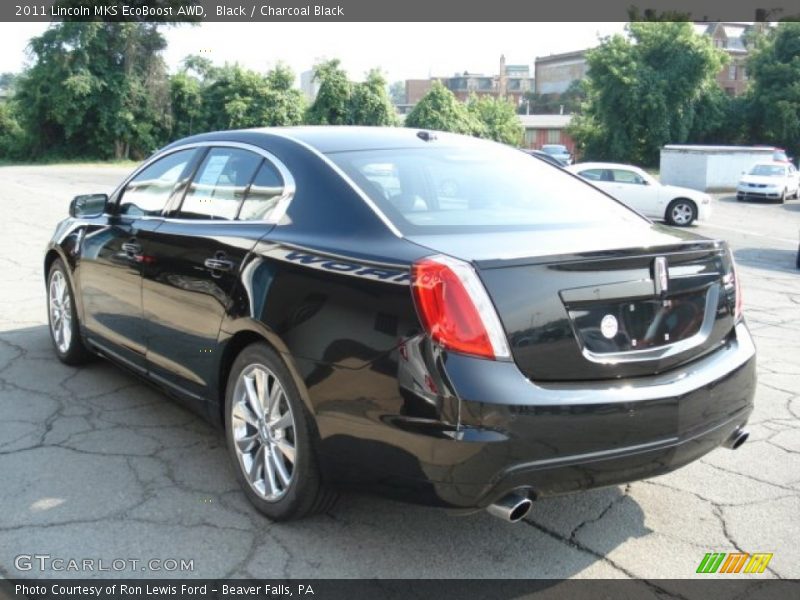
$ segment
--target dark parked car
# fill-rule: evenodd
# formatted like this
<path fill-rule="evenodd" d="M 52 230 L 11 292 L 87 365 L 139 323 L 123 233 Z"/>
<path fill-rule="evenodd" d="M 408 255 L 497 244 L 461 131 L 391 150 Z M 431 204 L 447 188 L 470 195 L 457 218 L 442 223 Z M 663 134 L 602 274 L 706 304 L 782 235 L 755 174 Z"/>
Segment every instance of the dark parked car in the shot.
<path fill-rule="evenodd" d="M 531 149 L 523 149 L 522 151 L 528 154 L 560 168 L 563 168 L 565 165 L 557 158 L 552 155 L 545 152 L 541 150 Z"/>
<path fill-rule="evenodd" d="M 567 147 L 561 144 L 547 144 L 542 146 L 541 151 L 551 156 L 560 162 L 562 166 L 568 166 L 572 164 L 573 158 Z"/>
<path fill-rule="evenodd" d="M 742 316 L 739 283 L 727 245 L 651 223 L 573 175 L 529 159 L 517 150 L 473 138 L 405 129 L 335 127 L 271 129 L 209 133 L 174 142 L 147 160 L 112 193 L 75 197 L 44 255 L 50 329 L 57 356 L 70 365 L 98 353 L 155 383 L 224 428 L 228 449 L 243 489 L 255 506 L 272 519 L 296 518 L 328 507 L 338 486 L 357 486 L 411 501 L 472 511 L 483 507 L 511 521 L 524 517 L 535 498 L 654 476 L 687 464 L 722 444 L 733 448 L 744 442 L 755 386 L 755 350 Z"/>

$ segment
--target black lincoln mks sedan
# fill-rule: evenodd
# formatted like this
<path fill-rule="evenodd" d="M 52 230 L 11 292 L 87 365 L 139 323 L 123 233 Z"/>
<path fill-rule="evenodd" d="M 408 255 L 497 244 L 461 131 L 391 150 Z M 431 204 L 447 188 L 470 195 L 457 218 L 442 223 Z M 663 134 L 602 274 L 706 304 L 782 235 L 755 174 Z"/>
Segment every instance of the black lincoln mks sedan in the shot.
<path fill-rule="evenodd" d="M 143 163 L 111 194 L 78 195 L 48 245 L 44 261 L 50 330 L 57 358 L 74 366 L 97 353 L 137 373 L 224 428 L 228 451 L 245 494 L 270 519 L 298 518 L 329 506 L 338 487 L 360 487 L 406 500 L 469 512 L 482 508 L 508 520 L 522 519 L 536 498 L 649 477 L 671 471 L 722 445 L 733 448 L 744 442 L 755 389 L 755 347 L 743 319 L 739 279 L 727 244 L 650 222 L 573 175 L 506 146 L 461 136 L 399 128 L 322 127 L 226 131 L 195 136 L 170 144 Z"/>

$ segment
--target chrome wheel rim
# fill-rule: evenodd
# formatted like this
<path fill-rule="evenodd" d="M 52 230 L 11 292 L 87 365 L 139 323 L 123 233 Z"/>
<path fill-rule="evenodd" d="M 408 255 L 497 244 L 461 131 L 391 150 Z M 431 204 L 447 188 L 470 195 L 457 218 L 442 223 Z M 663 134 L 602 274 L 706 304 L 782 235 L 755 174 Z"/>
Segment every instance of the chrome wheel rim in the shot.
<path fill-rule="evenodd" d="M 686 204 L 682 203 L 676 205 L 672 210 L 672 218 L 675 223 L 680 225 L 684 225 L 689 223 L 692 219 L 693 212 L 691 207 Z"/>
<path fill-rule="evenodd" d="M 61 271 L 56 270 L 51 277 L 49 288 L 49 320 L 52 337 L 59 352 L 63 354 L 67 352 L 71 344 L 72 332 L 72 326 L 71 299 L 66 279 Z"/>
<path fill-rule="evenodd" d="M 292 411 L 284 390 L 274 373 L 261 364 L 251 364 L 241 372 L 234 388 L 232 412 L 230 422 L 232 437 L 240 467 L 251 488 L 262 498 L 268 501 L 276 501 L 283 497 L 288 490 L 294 477 L 297 456 L 296 449 L 295 424 Z"/>

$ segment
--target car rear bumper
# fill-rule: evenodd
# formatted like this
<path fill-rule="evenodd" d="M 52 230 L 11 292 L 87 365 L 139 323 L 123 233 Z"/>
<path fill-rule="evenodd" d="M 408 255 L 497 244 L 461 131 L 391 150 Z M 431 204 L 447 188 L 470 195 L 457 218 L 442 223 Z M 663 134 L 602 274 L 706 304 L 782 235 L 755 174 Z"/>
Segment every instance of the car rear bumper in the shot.
<path fill-rule="evenodd" d="M 743 427 L 752 411 L 756 380 L 754 343 L 744 323 L 738 324 L 730 339 L 716 351 L 681 368 L 655 376 L 611 383 L 603 382 L 535 384 L 525 378 L 513 364 L 452 355 L 440 363 L 449 386 L 461 399 L 460 428 L 450 434 L 450 439 L 433 441 L 419 463 L 438 505 L 466 508 L 484 507 L 513 490 L 539 497 L 631 481 L 666 473 L 697 459 L 725 442 L 737 429 Z"/>

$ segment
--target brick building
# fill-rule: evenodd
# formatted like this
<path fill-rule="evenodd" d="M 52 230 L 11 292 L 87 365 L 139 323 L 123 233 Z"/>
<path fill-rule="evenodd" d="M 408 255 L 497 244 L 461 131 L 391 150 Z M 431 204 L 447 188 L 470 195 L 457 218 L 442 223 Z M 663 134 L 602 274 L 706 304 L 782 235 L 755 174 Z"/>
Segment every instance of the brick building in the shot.
<path fill-rule="evenodd" d="M 524 129 L 524 138 L 522 146 L 526 148 L 538 149 L 547 144 L 561 144 L 567 147 L 571 153 L 575 155 L 575 142 L 568 134 L 566 130 L 573 115 L 518 115 Z"/>
<path fill-rule="evenodd" d="M 767 27 L 766 23 L 709 22 L 711 23 L 694 23 L 696 33 L 710 36 L 715 46 L 725 51 L 729 57 L 729 61 L 716 76 L 721 88 L 727 93 L 733 96 L 739 96 L 746 90 L 748 82 L 746 67 L 746 60 L 749 52 L 748 35 L 757 27 Z M 565 92 L 572 82 L 586 78 L 589 70 L 586 58 L 587 49 L 535 58 L 534 68 L 535 82 L 535 91 L 539 94 L 560 94 Z"/>
<path fill-rule="evenodd" d="M 471 95 L 506 98 L 516 106 L 521 104 L 525 93 L 534 89 L 534 80 L 530 75 L 530 67 L 526 65 L 506 65 L 504 56 L 500 56 L 498 75 L 489 75 L 465 72 L 457 73 L 450 77 L 431 77 L 427 79 L 410 79 L 405 81 L 406 103 L 413 106 L 429 91 L 433 82 L 437 80 L 450 90 L 461 102 L 466 102 Z"/>
<path fill-rule="evenodd" d="M 766 23 L 746 23 L 715 22 L 711 23 L 695 23 L 695 29 L 697 33 L 710 36 L 715 46 L 725 51 L 729 57 L 728 64 L 724 66 L 717 76 L 718 83 L 725 92 L 733 96 L 738 96 L 744 93 L 748 84 L 748 78 L 746 68 L 746 61 L 749 51 L 748 36 L 756 27 L 766 27 Z"/>
<path fill-rule="evenodd" d="M 535 58 L 534 70 L 535 90 L 537 94 L 563 94 L 574 81 L 582 80 L 586 77 L 588 70 L 586 58 L 586 49 L 570 52 Z"/>

